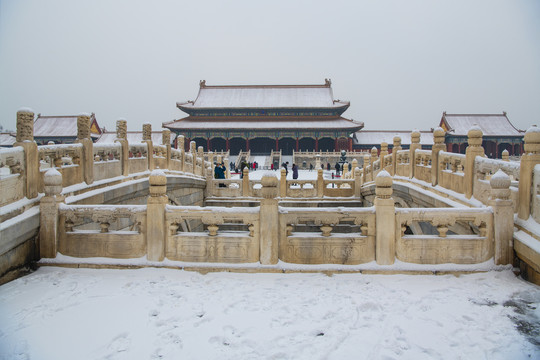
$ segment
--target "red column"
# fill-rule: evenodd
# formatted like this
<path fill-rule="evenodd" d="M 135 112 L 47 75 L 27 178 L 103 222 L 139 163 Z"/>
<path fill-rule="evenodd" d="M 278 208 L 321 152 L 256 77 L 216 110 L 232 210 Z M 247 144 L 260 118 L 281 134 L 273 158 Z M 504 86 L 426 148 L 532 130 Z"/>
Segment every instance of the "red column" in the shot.
<path fill-rule="evenodd" d="M 334 151 L 336 151 L 337 153 L 338 149 L 338 140 L 337 136 L 335 140 L 335 144 Z"/>
<path fill-rule="evenodd" d="M 297 136 L 296 141 L 296 150 L 294 151 L 298 152 L 299 150 L 299 140 Z"/>
<path fill-rule="evenodd" d="M 249 138 L 246 138 L 246 151 L 249 151 Z"/>
<path fill-rule="evenodd" d="M 279 142 L 278 138 L 276 138 L 275 143 L 275 150 L 276 152 L 279 151 Z"/>
<path fill-rule="evenodd" d="M 229 151 L 230 150 L 229 145 L 229 138 L 226 138 L 226 151 Z"/>
<path fill-rule="evenodd" d="M 210 140 L 210 138 L 207 138 L 207 150 L 208 152 L 211 151 Z"/>
<path fill-rule="evenodd" d="M 185 149 L 183 150 L 188 151 L 189 151 L 190 147 L 191 138 L 190 140 L 190 138 L 186 138 L 185 145 Z"/>
<path fill-rule="evenodd" d="M 318 148 L 318 139 L 316 136 L 315 141 L 315 151 L 318 152 L 319 151 Z"/>
<path fill-rule="evenodd" d="M 352 152 L 352 138 L 349 137 L 348 140 L 348 151 L 351 152 Z"/>

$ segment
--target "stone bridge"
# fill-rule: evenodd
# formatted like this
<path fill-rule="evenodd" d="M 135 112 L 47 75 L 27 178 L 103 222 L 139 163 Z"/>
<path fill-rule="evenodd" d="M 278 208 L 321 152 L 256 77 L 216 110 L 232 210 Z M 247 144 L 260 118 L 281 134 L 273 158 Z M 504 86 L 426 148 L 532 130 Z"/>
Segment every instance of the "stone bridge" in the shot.
<path fill-rule="evenodd" d="M 538 188 L 540 175 L 540 135 L 536 128 L 529 129 L 525 136 L 525 153 L 519 162 L 486 158 L 482 146 L 482 132 L 471 128 L 466 155 L 444 152 L 444 130 L 435 129 L 433 150 L 420 150 L 419 133 L 413 133 L 411 149 L 401 151 L 399 138 L 394 138 L 394 152 L 388 155 L 387 144 L 382 143 L 380 155 L 376 150 L 352 161 L 351 170 L 340 179 L 324 179 L 322 169 L 315 180 L 290 180 L 270 174 L 259 180 L 251 180 L 247 169 L 241 179 L 213 179 L 213 160 L 228 162 L 228 157 L 218 158 L 191 143 L 189 151 L 184 151 L 183 138 L 179 138 L 179 149 L 170 148 L 170 132 L 164 130 L 162 144 L 154 144 L 150 137 L 150 124 L 143 125 L 143 143 L 131 144 L 126 141 L 126 121 L 117 122 L 117 139 L 114 144 L 94 145 L 88 135 L 89 117 L 79 116 L 79 138 L 76 144 L 37 146 L 33 140 L 32 113 L 21 111 L 17 114 L 17 142 L 13 148 L 0 150 L 0 275 L 5 282 L 33 263 L 78 266 L 169 266 L 181 268 L 256 271 L 365 271 L 396 272 L 413 271 L 422 273 L 483 271 L 503 266 L 520 266 L 524 278 L 540 284 L 540 218 Z"/>

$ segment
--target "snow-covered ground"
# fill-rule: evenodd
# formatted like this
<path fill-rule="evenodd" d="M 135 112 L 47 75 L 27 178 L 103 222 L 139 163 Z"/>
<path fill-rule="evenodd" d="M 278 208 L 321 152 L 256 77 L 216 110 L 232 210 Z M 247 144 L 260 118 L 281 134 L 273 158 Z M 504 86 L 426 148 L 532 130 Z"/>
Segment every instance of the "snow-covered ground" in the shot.
<path fill-rule="evenodd" d="M 510 269 L 460 276 L 339 274 L 331 276 L 302 273 L 200 273 L 162 268 L 147 268 L 135 270 L 78 269 L 43 267 L 32 274 L 0 286 L 0 359 L 310 359 L 540 359 L 540 287 L 516 278 Z M 300 179 L 315 179 L 318 173 L 300 170 Z M 266 171 L 250 172 L 251 179 L 260 179 Z M 325 178 L 331 177 L 331 172 L 324 171 Z"/>
<path fill-rule="evenodd" d="M 0 359 L 336 359 L 540 359 L 540 287 L 516 278 L 510 270 L 456 276 L 384 275 L 341 274 L 329 277 L 322 274 L 209 273 L 205 275 L 179 270 L 149 268 L 134 270 L 78 269 L 42 267 L 35 273 L 0 286 Z"/>

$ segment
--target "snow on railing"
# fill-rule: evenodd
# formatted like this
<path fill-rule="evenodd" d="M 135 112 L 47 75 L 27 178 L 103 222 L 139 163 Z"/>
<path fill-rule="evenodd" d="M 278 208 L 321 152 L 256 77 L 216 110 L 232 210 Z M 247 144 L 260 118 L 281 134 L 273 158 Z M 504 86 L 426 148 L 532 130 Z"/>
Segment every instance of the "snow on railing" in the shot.
<path fill-rule="evenodd" d="M 182 261 L 229 262 L 242 263 L 259 261 L 260 207 L 233 207 L 229 208 L 217 207 L 179 206 L 167 205 L 165 215 L 166 227 L 169 231 L 166 238 L 165 255 L 168 259 Z"/>
<path fill-rule="evenodd" d="M 493 257 L 493 235 L 492 231 L 493 215 L 491 208 L 418 208 L 396 209 L 396 258 L 407 262 L 433 264 L 438 263 L 478 263 L 486 261 Z M 408 235 L 408 228 L 414 229 L 417 235 Z M 426 232 L 430 233 L 429 228 L 431 226 L 433 235 L 418 235 Z M 441 252 L 441 246 L 445 250 Z"/>
<path fill-rule="evenodd" d="M 280 241 L 280 260 L 291 263 L 303 263 L 310 258 L 310 263 L 315 264 L 323 263 L 359 264 L 375 260 L 375 230 L 376 218 L 374 207 L 360 208 L 305 208 L 279 207 Z"/>

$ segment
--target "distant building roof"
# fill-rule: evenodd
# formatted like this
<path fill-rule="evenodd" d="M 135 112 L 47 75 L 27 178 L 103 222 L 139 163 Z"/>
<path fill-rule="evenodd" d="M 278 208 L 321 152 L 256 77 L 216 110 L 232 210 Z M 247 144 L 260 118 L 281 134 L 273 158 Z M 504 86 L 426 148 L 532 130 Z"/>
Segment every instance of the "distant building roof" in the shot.
<path fill-rule="evenodd" d="M 12 132 L 3 132 L 1 133 L 0 134 L 0 147 L 12 147 L 16 140 L 16 133 Z"/>
<path fill-rule="evenodd" d="M 34 123 L 34 138 L 58 138 L 62 137 L 77 138 L 77 115 L 53 116 L 44 116 L 39 113 Z M 91 125 L 90 127 L 91 137 L 98 138 L 102 131 L 98 125 L 94 114 L 92 112 L 91 117 Z"/>
<path fill-rule="evenodd" d="M 127 131 L 127 137 L 128 143 L 141 143 L 143 136 L 143 131 Z M 113 143 L 116 139 L 116 132 L 104 132 L 96 142 L 97 143 Z M 155 144 L 162 145 L 162 131 L 152 131 L 151 136 L 152 142 Z M 171 144 L 172 144 L 176 135 L 173 133 L 171 133 Z"/>
<path fill-rule="evenodd" d="M 523 136 L 524 133 L 514 127 L 509 120 L 506 113 L 498 114 L 448 114 L 444 111 L 439 126 L 443 128 L 449 135 L 460 136 L 467 136 L 468 131 L 476 124 L 482 131 L 484 136 Z"/>
<path fill-rule="evenodd" d="M 340 117 L 332 116 L 334 117 L 296 117 L 293 119 L 285 117 L 271 117 L 263 119 L 248 117 L 214 118 L 188 117 L 178 120 L 172 122 L 164 123 L 163 126 L 171 129 L 182 130 L 254 130 L 269 130 L 280 129 L 284 130 L 301 129 L 319 129 L 323 130 L 334 129 L 348 129 L 355 131 L 363 127 L 363 123 Z"/>
<path fill-rule="evenodd" d="M 196 100 L 182 103 L 177 103 L 177 107 L 189 114 L 191 110 L 200 109 L 306 109 L 310 108 L 325 109 L 332 109 L 343 108 L 343 112 L 349 107 L 350 103 L 345 101 L 334 100 L 330 80 L 326 80 L 324 85 L 241 85 L 209 86 L 204 80 L 200 82 L 200 89 Z"/>
<path fill-rule="evenodd" d="M 363 130 L 355 133 L 353 144 L 358 145 L 380 145 L 383 141 L 390 145 L 394 144 L 393 143 L 393 138 L 397 136 L 401 137 L 401 145 L 411 145 L 411 131 L 397 131 L 375 130 Z M 420 131 L 420 145 L 433 145 L 433 133 L 430 131 Z"/>

